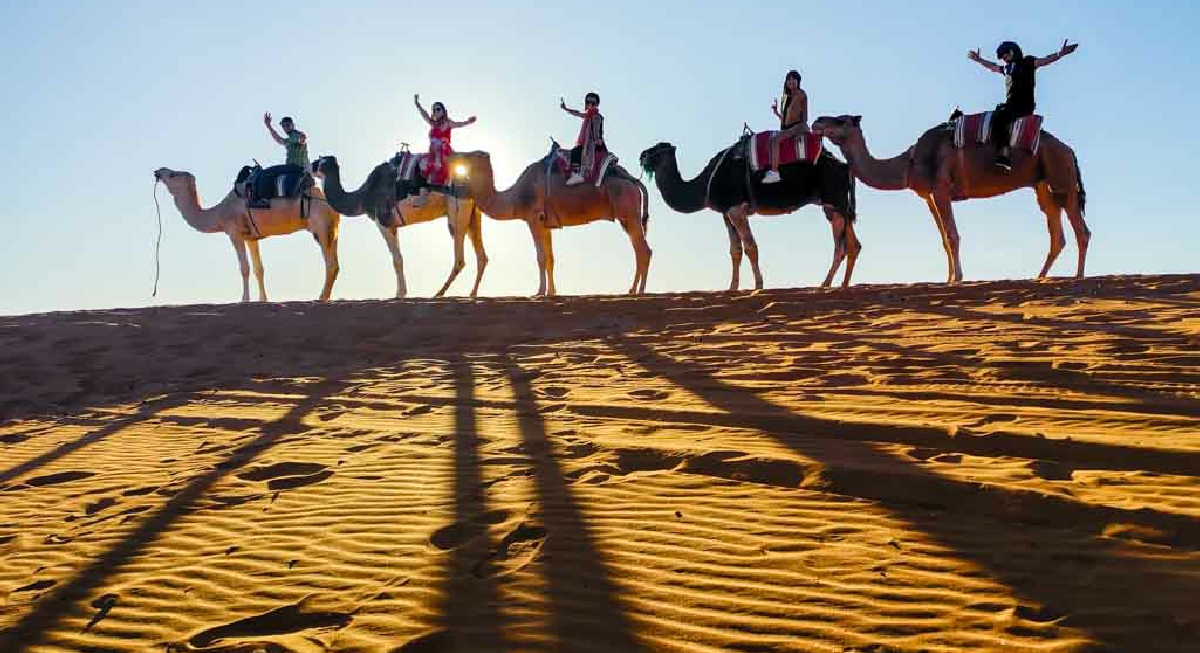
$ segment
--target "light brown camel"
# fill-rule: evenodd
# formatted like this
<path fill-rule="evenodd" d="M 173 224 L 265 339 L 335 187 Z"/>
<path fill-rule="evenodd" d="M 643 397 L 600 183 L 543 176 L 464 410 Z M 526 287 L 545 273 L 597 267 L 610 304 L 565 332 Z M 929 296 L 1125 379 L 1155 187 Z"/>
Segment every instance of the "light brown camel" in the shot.
<path fill-rule="evenodd" d="M 956 149 L 953 142 L 953 131 L 947 123 L 928 130 L 906 152 L 896 157 L 882 160 L 872 157 L 861 130 L 861 116 L 820 117 L 813 125 L 813 130 L 824 135 L 840 148 L 857 178 L 873 188 L 884 190 L 912 190 L 925 200 L 941 234 L 949 266 L 948 283 L 960 282 L 963 276 L 959 252 L 960 239 L 952 208 L 952 201 L 994 197 L 1023 188 L 1035 188 L 1038 203 L 1046 217 L 1050 238 L 1050 249 L 1038 278 L 1044 279 L 1066 243 L 1060 216 L 1064 208 L 1073 229 L 1078 247 L 1077 278 L 1084 277 L 1087 251 L 1091 235 L 1084 218 L 1086 196 L 1076 155 L 1070 147 L 1047 132 L 1043 132 L 1038 154 L 1017 150 L 1012 153 L 1012 171 L 1005 171 L 995 164 L 995 148 L 989 143 Z"/>
<path fill-rule="evenodd" d="M 431 193 L 423 206 L 416 206 L 411 197 L 397 201 L 393 168 L 387 163 L 381 164 L 374 169 L 359 189 L 347 192 L 342 185 L 337 157 L 323 156 L 313 162 L 311 168 L 315 176 L 323 179 L 323 187 L 330 205 L 343 216 L 369 215 L 377 227 L 390 252 L 396 277 L 396 298 L 403 298 L 408 294 L 399 242 L 399 228 L 449 217 L 448 226 L 454 245 L 455 262 L 444 284 L 435 296 L 442 297 L 465 266 L 464 237 L 470 238 L 476 261 L 476 277 L 469 296 L 476 297 L 488 260 L 483 244 L 480 213 L 474 202 L 468 198 L 459 198 L 438 192 Z"/>
<path fill-rule="evenodd" d="M 545 161 L 538 161 L 528 166 L 511 187 L 503 191 L 496 191 L 490 157 L 484 152 L 455 154 L 455 168 L 462 168 L 459 183 L 465 186 L 485 214 L 496 220 L 522 219 L 528 224 L 536 249 L 539 268 L 539 283 L 538 296 L 552 296 L 556 294 L 551 228 L 546 225 L 548 221 L 563 227 L 583 225 L 597 220 L 614 219 L 619 222 L 631 241 L 635 256 L 636 268 L 629 294 L 644 293 L 652 251 L 647 242 L 646 233 L 648 222 L 648 194 L 643 184 L 618 167 L 617 175 L 607 177 L 599 188 L 590 183 L 567 187 L 561 175 L 547 175 Z"/>
<path fill-rule="evenodd" d="M 321 249 L 325 265 L 325 282 L 318 300 L 328 301 L 339 270 L 337 251 L 338 228 L 340 217 L 323 199 L 321 191 L 315 188 L 310 191 L 314 200 L 307 204 L 307 219 L 301 217 L 300 200 L 272 199 L 270 208 L 252 209 L 253 225 L 247 213 L 245 200 L 231 190 L 221 202 L 207 209 L 201 207 L 194 176 L 190 173 L 161 168 L 154 172 L 155 179 L 162 182 L 174 198 L 175 205 L 187 223 L 201 233 L 224 233 L 229 237 L 237 255 L 243 282 L 243 302 L 249 301 L 249 276 L 250 266 L 246 256 L 248 248 L 257 281 L 260 301 L 267 301 L 263 270 L 258 241 L 269 236 L 283 235 L 305 230 L 311 232 Z"/>

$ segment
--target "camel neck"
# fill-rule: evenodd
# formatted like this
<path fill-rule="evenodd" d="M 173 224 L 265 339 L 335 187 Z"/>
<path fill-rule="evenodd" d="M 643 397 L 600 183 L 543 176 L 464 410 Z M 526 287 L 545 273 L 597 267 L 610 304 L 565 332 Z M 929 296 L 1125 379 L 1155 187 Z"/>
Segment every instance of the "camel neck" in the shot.
<path fill-rule="evenodd" d="M 840 148 L 856 177 L 872 188 L 883 190 L 903 190 L 908 188 L 911 159 L 908 152 L 889 159 L 876 159 L 871 153 L 864 137 L 860 134 L 851 138 Z"/>
<path fill-rule="evenodd" d="M 172 194 L 175 205 L 186 222 L 193 228 L 202 233 L 214 233 L 223 231 L 222 222 L 224 202 L 208 209 L 202 209 L 194 181 L 178 194 Z"/>
<path fill-rule="evenodd" d="M 705 209 L 707 202 L 708 181 L 713 171 L 711 165 L 691 180 L 684 180 L 681 176 L 675 154 L 671 152 L 666 158 L 660 170 L 655 172 L 655 182 L 665 202 L 672 210 L 682 213 L 692 213 Z"/>
<path fill-rule="evenodd" d="M 322 187 L 325 193 L 326 199 L 333 208 L 339 213 L 346 216 L 360 215 L 363 211 L 361 197 L 362 192 L 361 188 L 353 193 L 349 193 L 344 190 L 340 177 L 340 168 L 331 165 L 331 169 L 325 172 Z"/>

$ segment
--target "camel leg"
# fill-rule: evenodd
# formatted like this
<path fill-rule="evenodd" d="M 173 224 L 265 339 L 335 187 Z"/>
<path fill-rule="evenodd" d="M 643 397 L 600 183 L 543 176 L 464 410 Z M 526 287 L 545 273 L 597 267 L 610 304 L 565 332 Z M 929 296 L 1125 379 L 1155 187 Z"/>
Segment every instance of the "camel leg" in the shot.
<path fill-rule="evenodd" d="M 847 257 L 845 274 L 841 288 L 847 288 L 850 284 L 857 260 L 862 248 L 862 244 L 857 237 L 853 220 L 847 220 L 846 225 L 845 244 Z"/>
<path fill-rule="evenodd" d="M 937 213 L 941 220 L 941 225 L 945 235 L 945 240 L 950 250 L 951 273 L 948 282 L 952 284 L 961 282 L 963 277 L 960 255 L 960 237 L 958 233 L 952 207 L 952 203 L 948 192 L 939 192 L 934 194 L 933 199 Z"/>
<path fill-rule="evenodd" d="M 481 225 L 481 216 L 478 208 L 474 207 L 472 209 L 470 225 L 467 232 L 467 236 L 470 240 L 474 250 L 477 269 L 475 281 L 470 294 L 472 298 L 476 297 L 483 275 L 488 263 L 488 258 L 484 246 Z"/>
<path fill-rule="evenodd" d="M 1037 199 L 1039 206 L 1047 218 L 1047 226 L 1050 237 L 1050 247 L 1043 267 L 1038 275 L 1037 279 L 1045 279 L 1055 261 L 1065 246 L 1065 238 L 1061 218 L 1061 209 L 1048 183 L 1042 182 L 1037 185 L 1035 189 Z"/>
<path fill-rule="evenodd" d="M 539 287 L 535 296 L 548 296 L 553 295 L 553 285 L 552 276 L 549 272 L 553 266 L 552 244 L 549 230 L 545 227 L 536 218 L 528 222 L 535 246 L 539 270 Z"/>
<path fill-rule="evenodd" d="M 948 272 L 947 283 L 951 282 L 953 278 L 954 264 L 954 260 L 952 250 L 950 246 L 945 227 L 932 195 L 926 195 L 925 199 L 929 210 L 934 220 L 940 236 L 947 259 Z"/>
<path fill-rule="evenodd" d="M 1086 222 L 1080 205 L 1078 192 L 1071 192 L 1068 196 L 1066 204 L 1066 213 L 1073 230 L 1077 244 L 1078 256 L 1076 278 L 1083 278 L 1085 274 L 1085 267 L 1088 248 L 1092 234 Z"/>
<path fill-rule="evenodd" d="M 337 249 L 337 241 L 336 222 L 327 219 L 323 229 L 318 229 L 314 235 L 321 250 L 325 265 L 325 281 L 318 301 L 328 301 L 331 295 L 333 286 L 339 273 L 339 265 Z"/>
<path fill-rule="evenodd" d="M 825 213 L 831 227 L 834 247 L 832 263 L 826 277 L 821 285 L 821 288 L 829 288 L 846 255 L 845 241 L 847 222 L 844 216 L 830 208 L 824 208 Z"/>
<path fill-rule="evenodd" d="M 743 204 L 730 209 L 729 214 L 730 221 L 735 227 L 740 238 L 746 255 L 749 260 L 752 272 L 755 279 L 755 289 L 762 289 L 764 284 L 762 275 L 759 265 L 757 244 L 749 225 L 749 214 L 747 205 Z"/>
<path fill-rule="evenodd" d="M 635 255 L 635 276 L 628 294 L 633 295 L 644 293 L 648 275 L 648 268 L 652 254 L 652 250 L 648 244 L 639 216 L 635 213 L 632 217 L 627 218 L 625 229 L 630 239 Z"/>
<path fill-rule="evenodd" d="M 265 289 L 264 274 L 264 270 L 261 258 L 258 240 L 247 240 L 246 244 L 248 248 L 254 274 L 256 278 L 259 294 L 259 301 L 264 302 L 268 301 Z"/>
<path fill-rule="evenodd" d="M 385 227 L 376 222 L 378 229 L 388 248 L 392 258 L 396 281 L 396 291 L 395 298 L 399 299 L 404 298 L 407 294 L 407 289 L 405 280 L 403 259 L 398 242 L 398 227 L 394 226 L 390 227 Z"/>
<path fill-rule="evenodd" d="M 241 235 L 230 234 L 230 238 L 239 262 L 239 266 L 243 283 L 243 291 L 242 302 L 250 302 L 249 285 L 249 279 L 250 267 L 246 250 L 246 240 Z"/>
<path fill-rule="evenodd" d="M 743 249 L 741 239 L 736 228 L 730 220 L 729 216 L 726 212 L 723 217 L 730 243 L 730 251 L 732 270 L 729 291 L 737 291 L 740 284 L 740 267 L 743 256 Z"/>
<path fill-rule="evenodd" d="M 452 208 L 448 213 L 448 220 L 454 244 L 454 251 L 455 261 L 446 281 L 434 297 L 442 297 L 465 266 L 464 243 L 470 217 L 470 212 L 468 211 L 466 220 L 461 220 L 462 211 Z"/>

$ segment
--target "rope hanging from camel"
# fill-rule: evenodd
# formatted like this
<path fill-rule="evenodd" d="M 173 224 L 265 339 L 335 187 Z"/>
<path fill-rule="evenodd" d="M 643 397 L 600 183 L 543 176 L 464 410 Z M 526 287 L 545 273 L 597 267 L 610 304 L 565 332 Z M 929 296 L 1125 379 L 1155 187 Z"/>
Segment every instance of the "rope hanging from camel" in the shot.
<path fill-rule="evenodd" d="M 160 180 L 156 177 L 152 194 L 156 210 L 158 226 L 157 236 L 155 242 L 155 270 L 152 297 L 156 297 L 160 276 L 160 251 L 162 236 L 162 224 L 161 211 L 157 196 L 157 190 Z"/>

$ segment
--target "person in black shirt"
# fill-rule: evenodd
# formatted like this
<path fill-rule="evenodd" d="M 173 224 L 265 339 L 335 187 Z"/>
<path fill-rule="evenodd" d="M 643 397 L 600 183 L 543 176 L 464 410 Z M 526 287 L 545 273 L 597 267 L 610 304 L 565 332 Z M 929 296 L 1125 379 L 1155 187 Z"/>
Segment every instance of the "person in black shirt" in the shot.
<path fill-rule="evenodd" d="M 968 52 L 968 58 L 991 71 L 1006 76 L 1006 99 L 1004 103 L 997 105 L 992 117 L 992 133 L 997 152 L 997 164 L 1007 169 L 1011 168 L 1009 153 L 1009 130 L 1016 119 L 1033 114 L 1036 107 L 1034 96 L 1036 68 L 1051 64 L 1072 53 L 1078 48 L 1078 44 L 1069 44 L 1065 39 L 1063 45 L 1057 53 L 1041 58 L 1024 55 L 1019 45 L 1011 41 L 1005 41 L 998 46 L 996 54 L 1001 63 L 995 63 L 982 58 L 979 49 Z"/>

